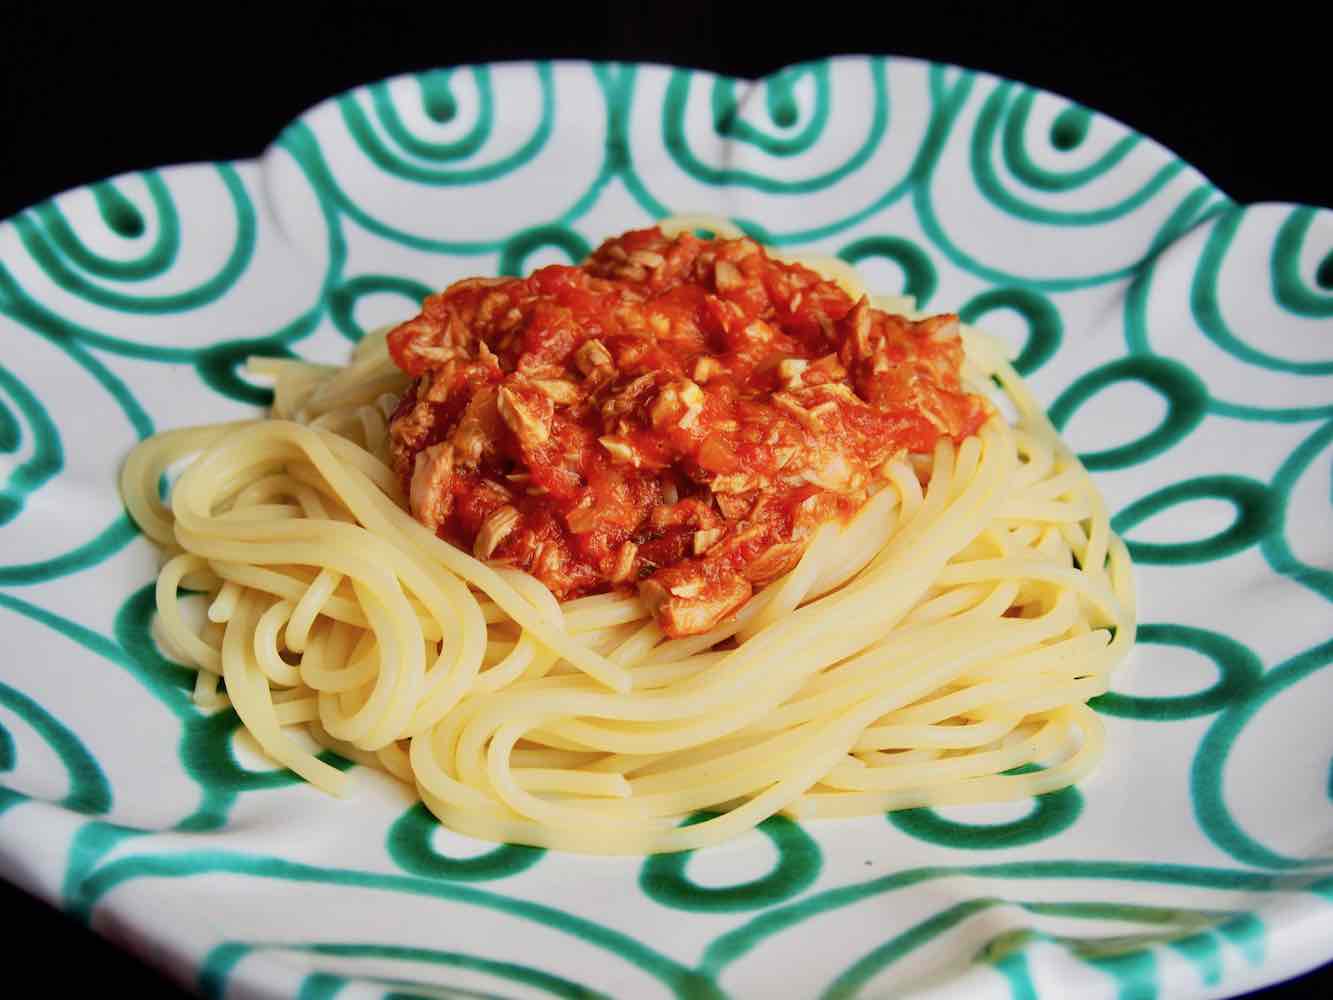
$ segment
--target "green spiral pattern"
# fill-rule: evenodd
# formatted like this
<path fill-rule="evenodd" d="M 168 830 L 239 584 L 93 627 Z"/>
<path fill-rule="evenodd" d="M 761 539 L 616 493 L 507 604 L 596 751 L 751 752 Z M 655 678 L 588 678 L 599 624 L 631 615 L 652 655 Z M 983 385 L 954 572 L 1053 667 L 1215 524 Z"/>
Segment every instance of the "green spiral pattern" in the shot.
<path fill-rule="evenodd" d="M 354 986 L 384 994 L 725 997 L 882 995 L 951 976 L 958 996 L 1035 997 L 1093 990 L 1136 998 L 1188 994 L 1296 972 L 1298 921 L 1333 923 L 1333 858 L 1311 851 L 1333 834 L 1332 737 L 1318 710 L 1333 698 L 1333 495 L 1333 213 L 1307 206 L 1237 206 L 1183 161 L 1117 123 L 1047 93 L 966 70 L 895 59 L 849 57 L 787 68 L 757 83 L 653 66 L 534 63 L 436 70 L 370 85 L 326 102 L 291 123 L 258 161 L 152 169 L 66 193 L 0 224 L 0 616 L 9 653 L 0 669 L 0 833 L 7 867 L 51 873 L 27 859 L 62 849 L 64 871 L 38 891 L 96 928 L 112 922 L 195 958 L 191 986 L 211 997 L 242 987 L 324 999 Z M 1095 706 L 1107 718 L 1112 760 L 1086 784 L 1005 812 L 958 809 L 807 826 L 776 818 L 740 841 L 701 853 L 645 859 L 600 859 L 474 842 L 442 829 L 388 781 L 359 774 L 354 802 L 333 803 L 254 757 L 229 713 L 206 714 L 190 700 L 191 675 L 153 640 L 152 555 L 119 507 L 112 484 L 123 454 L 156 428 L 247 414 L 270 397 L 238 370 L 249 353 L 337 360 L 367 329 L 409 314 L 424 294 L 468 273 L 519 274 L 544 261 L 578 259 L 603 237 L 673 211 L 717 212 L 770 243 L 838 256 L 930 308 L 952 308 L 1009 341 L 1018 366 L 1098 480 L 1138 563 L 1143 625 L 1136 653 Z M 199 926 L 162 926 L 152 902 L 165 893 L 197 903 Z M 244 905 L 212 906 L 220 886 Z"/>

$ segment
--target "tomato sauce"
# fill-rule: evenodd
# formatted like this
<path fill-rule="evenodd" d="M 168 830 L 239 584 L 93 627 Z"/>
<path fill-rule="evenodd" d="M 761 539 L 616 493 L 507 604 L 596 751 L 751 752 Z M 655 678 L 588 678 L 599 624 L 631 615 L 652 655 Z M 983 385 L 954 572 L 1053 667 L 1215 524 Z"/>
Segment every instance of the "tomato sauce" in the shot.
<path fill-rule="evenodd" d="M 467 279 L 426 300 L 419 316 L 390 331 L 389 349 L 397 365 L 414 379 L 390 421 L 390 452 L 416 518 L 444 538 L 482 558 L 503 561 L 538 576 L 560 599 L 638 585 L 669 636 L 702 633 L 737 610 L 753 591 L 794 567 L 819 524 L 852 515 L 884 481 L 883 465 L 900 454 L 930 452 L 942 435 L 958 440 L 975 433 L 988 414 L 987 403 L 960 387 L 962 352 L 956 316 L 941 315 L 914 322 L 873 308 L 806 267 L 777 260 L 750 239 L 702 240 L 686 233 L 672 238 L 653 227 L 604 242 L 582 266 L 547 266 L 522 279 Z"/>

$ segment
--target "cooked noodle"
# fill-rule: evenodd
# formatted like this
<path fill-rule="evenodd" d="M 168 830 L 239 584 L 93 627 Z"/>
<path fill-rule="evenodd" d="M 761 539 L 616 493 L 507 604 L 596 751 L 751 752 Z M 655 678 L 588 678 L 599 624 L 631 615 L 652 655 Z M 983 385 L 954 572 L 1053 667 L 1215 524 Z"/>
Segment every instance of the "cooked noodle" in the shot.
<path fill-rule="evenodd" d="M 200 672 L 195 696 L 204 705 L 230 704 L 267 755 L 322 789 L 341 795 L 348 779 L 295 733 L 412 784 L 442 823 L 475 837 L 596 853 L 668 852 L 718 843 L 780 812 L 799 817 L 852 816 L 910 807 L 1019 799 L 1069 786 L 1095 767 L 1103 752 L 1103 726 L 1085 702 L 1099 693 L 1135 638 L 1130 561 L 1093 484 L 993 341 L 965 329 L 965 378 L 974 393 L 1000 388 L 1018 416 L 1011 425 L 996 415 L 957 447 L 945 437 L 932 455 L 896 459 L 884 488 L 846 525 L 824 525 L 794 569 L 756 594 L 733 619 L 703 635 L 668 639 L 638 596 L 614 592 L 559 603 L 536 578 L 481 561 L 437 537 L 411 517 L 386 451 L 387 420 L 407 382 L 386 351 L 383 334 L 366 337 L 345 369 L 260 357 L 248 371 L 275 380 L 275 401 L 270 418 L 160 433 L 134 449 L 121 476 L 124 502 L 141 529 L 170 555 L 156 585 L 160 632 L 168 649 Z M 189 591 L 206 593 L 207 615 L 197 623 L 184 606 Z M 165 507 L 157 493 L 160 479 L 187 457 Z M 844 268 L 824 272 L 859 297 L 855 274 Z M 675 225 L 728 232 L 718 220 L 684 219 Z M 687 826 L 681 819 L 700 809 L 719 814 Z M 881 308 L 904 308 L 903 300 L 877 300 Z"/>

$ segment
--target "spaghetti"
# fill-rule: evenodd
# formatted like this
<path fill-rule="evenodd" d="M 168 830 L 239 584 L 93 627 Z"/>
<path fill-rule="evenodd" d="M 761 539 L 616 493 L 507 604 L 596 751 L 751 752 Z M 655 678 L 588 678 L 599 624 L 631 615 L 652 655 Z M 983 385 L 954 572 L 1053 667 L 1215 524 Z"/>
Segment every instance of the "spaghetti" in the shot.
<path fill-rule="evenodd" d="M 161 433 L 136 447 L 123 469 L 121 492 L 134 520 L 167 554 L 156 591 L 162 644 L 197 669 L 196 699 L 208 706 L 230 705 L 267 755 L 319 787 L 341 795 L 347 776 L 316 756 L 320 745 L 410 783 L 443 824 L 475 837 L 593 853 L 643 853 L 691 849 L 731 838 L 778 812 L 799 817 L 855 816 L 902 808 L 1017 799 L 1065 787 L 1090 772 L 1103 754 L 1103 728 L 1086 700 L 1102 692 L 1135 637 L 1130 560 L 1087 473 L 1064 445 L 995 342 L 964 328 L 963 382 L 1005 406 L 959 442 L 942 434 L 930 453 L 898 453 L 884 464 L 881 484 L 852 517 L 818 525 L 792 567 L 700 634 L 669 635 L 645 598 L 624 588 L 558 602 L 547 585 L 507 564 L 478 560 L 415 519 L 391 456 L 390 423 L 409 384 L 379 333 L 362 340 L 345 369 L 265 357 L 250 360 L 249 372 L 274 379 L 275 401 L 269 418 Z M 858 299 L 863 292 L 850 268 L 805 261 Z M 157 484 L 188 458 L 164 505 Z M 910 313 L 909 301 L 877 299 L 878 308 Z M 695 228 L 700 219 L 663 223 L 667 233 Z M 701 809 L 717 815 L 688 825 L 682 818 Z"/>

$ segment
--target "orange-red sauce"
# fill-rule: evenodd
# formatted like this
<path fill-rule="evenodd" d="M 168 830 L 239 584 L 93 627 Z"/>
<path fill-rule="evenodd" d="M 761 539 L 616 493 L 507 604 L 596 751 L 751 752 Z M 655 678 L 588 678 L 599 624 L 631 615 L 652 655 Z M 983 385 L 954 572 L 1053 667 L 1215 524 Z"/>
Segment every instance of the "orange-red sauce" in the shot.
<path fill-rule="evenodd" d="M 952 314 L 913 322 L 872 308 L 807 268 L 775 260 L 753 241 L 667 237 L 656 228 L 629 232 L 602 245 L 582 267 L 548 266 L 523 279 L 468 279 L 426 300 L 420 315 L 389 333 L 394 361 L 414 380 L 391 420 L 390 451 L 418 521 L 481 558 L 503 560 L 537 576 L 561 599 L 626 586 L 641 586 L 670 636 L 703 632 L 738 609 L 754 590 L 794 567 L 818 524 L 854 513 L 883 481 L 884 462 L 903 452 L 930 452 L 942 435 L 958 440 L 976 432 L 988 413 L 985 402 L 960 388 L 961 344 Z"/>

